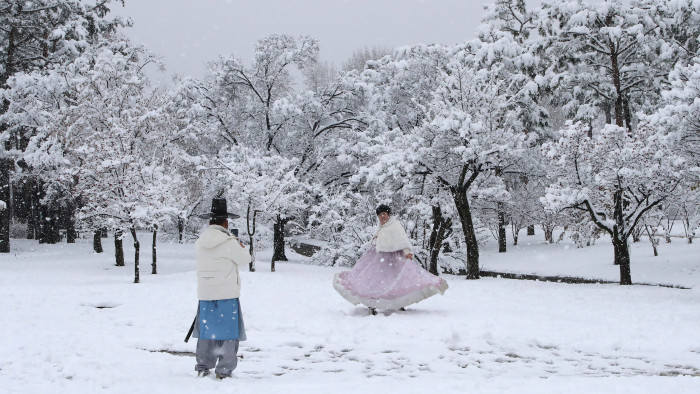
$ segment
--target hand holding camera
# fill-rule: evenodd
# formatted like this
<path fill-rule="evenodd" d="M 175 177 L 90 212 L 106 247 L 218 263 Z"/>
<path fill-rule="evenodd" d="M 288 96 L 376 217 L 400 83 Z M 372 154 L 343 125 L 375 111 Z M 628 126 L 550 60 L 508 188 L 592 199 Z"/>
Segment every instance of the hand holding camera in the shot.
<path fill-rule="evenodd" d="M 242 242 L 239 237 L 239 232 L 237 228 L 231 228 L 230 231 L 237 239 L 239 243 L 242 248 L 245 248 L 245 246 Z"/>

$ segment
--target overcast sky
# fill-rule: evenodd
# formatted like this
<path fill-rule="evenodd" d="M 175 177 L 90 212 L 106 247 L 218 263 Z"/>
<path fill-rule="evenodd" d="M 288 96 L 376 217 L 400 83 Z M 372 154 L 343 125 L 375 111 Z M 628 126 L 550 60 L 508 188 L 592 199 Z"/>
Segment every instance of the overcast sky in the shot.
<path fill-rule="evenodd" d="M 249 63 L 257 40 L 274 33 L 295 35 L 306 34 L 319 39 L 322 59 L 339 66 L 350 57 L 353 51 L 366 47 L 371 48 L 376 46 L 392 48 L 420 43 L 428 44 L 432 43 L 453 44 L 472 38 L 483 14 L 483 6 L 489 0 L 126 0 L 126 7 L 114 5 L 112 11 L 117 14 L 132 17 L 135 26 L 127 30 L 127 34 L 138 43 L 143 43 L 152 51 L 162 56 L 166 64 L 168 75 L 175 73 L 201 77 L 205 74 L 205 63 L 216 58 L 221 54 L 232 54 Z M 527 3 L 540 3 L 535 0 L 531 0 Z M 170 79 L 162 75 L 161 80 Z"/>

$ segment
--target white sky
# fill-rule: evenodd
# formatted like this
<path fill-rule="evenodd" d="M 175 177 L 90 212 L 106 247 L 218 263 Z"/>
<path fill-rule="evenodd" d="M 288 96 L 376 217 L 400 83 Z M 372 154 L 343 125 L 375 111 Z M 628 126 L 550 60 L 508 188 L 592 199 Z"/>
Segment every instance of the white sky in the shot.
<path fill-rule="evenodd" d="M 483 5 L 490 0 L 126 0 L 126 6 L 113 5 L 112 10 L 115 14 L 133 17 L 134 27 L 127 30 L 127 34 L 138 43 L 143 43 L 152 51 L 162 56 L 166 64 L 168 75 L 175 73 L 201 77 L 205 74 L 205 63 L 216 58 L 221 54 L 232 54 L 249 63 L 257 40 L 274 33 L 295 35 L 308 34 L 320 40 L 321 59 L 339 66 L 350 57 L 353 51 L 366 47 L 396 47 L 421 43 L 428 44 L 433 43 L 452 44 L 473 38 L 483 12 Z M 536 0 L 529 0 L 528 3 L 540 3 Z M 160 79 L 170 79 L 165 74 Z"/>

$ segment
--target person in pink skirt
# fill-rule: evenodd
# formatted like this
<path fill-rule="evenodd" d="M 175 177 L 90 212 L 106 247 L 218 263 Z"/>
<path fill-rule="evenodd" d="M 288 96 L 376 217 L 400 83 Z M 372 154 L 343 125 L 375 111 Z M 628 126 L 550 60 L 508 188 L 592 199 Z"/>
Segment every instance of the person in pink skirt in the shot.
<path fill-rule="evenodd" d="M 355 305 L 362 304 L 368 307 L 372 315 L 376 314 L 376 309 L 403 310 L 407 306 L 430 297 L 438 293 L 444 294 L 448 287 L 447 281 L 430 273 L 414 262 L 410 241 L 403 227 L 391 214 L 391 209 L 386 205 L 380 205 L 376 210 L 379 221 L 379 227 L 371 242 L 369 249 L 363 254 L 350 271 L 345 271 L 335 275 L 333 284 L 336 291 L 348 301 Z"/>

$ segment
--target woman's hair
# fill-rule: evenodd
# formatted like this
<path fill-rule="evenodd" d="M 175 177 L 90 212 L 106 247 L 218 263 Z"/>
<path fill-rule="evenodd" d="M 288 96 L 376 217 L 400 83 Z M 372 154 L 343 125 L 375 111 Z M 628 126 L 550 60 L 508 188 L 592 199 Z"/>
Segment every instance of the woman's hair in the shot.
<path fill-rule="evenodd" d="M 376 208 L 376 213 L 378 216 L 381 212 L 385 212 L 390 215 L 391 215 L 391 209 L 388 205 L 382 204 Z"/>

